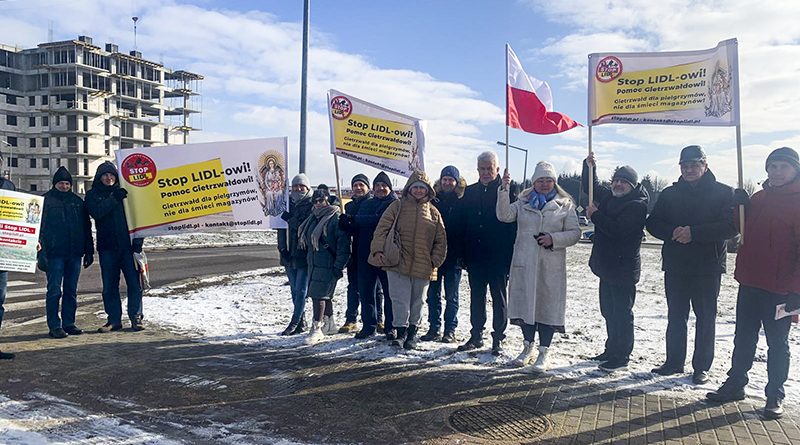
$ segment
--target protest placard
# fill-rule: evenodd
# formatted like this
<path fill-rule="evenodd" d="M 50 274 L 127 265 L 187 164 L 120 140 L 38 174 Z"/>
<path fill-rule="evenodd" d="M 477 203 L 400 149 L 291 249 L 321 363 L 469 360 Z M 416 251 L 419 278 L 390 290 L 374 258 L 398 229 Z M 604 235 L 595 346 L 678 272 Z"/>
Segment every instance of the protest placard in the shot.
<path fill-rule="evenodd" d="M 31 273 L 35 272 L 37 248 L 44 197 L 8 190 L 0 190 L 0 270 Z"/>

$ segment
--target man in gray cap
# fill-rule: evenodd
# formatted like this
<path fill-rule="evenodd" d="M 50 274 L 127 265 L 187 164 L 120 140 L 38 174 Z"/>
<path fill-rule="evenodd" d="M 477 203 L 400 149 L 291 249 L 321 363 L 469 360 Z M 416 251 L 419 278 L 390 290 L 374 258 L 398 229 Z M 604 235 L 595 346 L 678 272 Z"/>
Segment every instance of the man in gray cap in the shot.
<path fill-rule="evenodd" d="M 682 148 L 680 156 L 681 175 L 677 182 L 663 190 L 647 220 L 646 227 L 652 235 L 664 241 L 662 249 L 662 268 L 665 273 L 665 288 L 668 310 L 668 325 L 666 335 L 666 362 L 651 371 L 660 375 L 683 374 L 687 348 L 687 326 L 690 307 L 694 310 L 696 321 L 694 351 L 692 361 L 694 384 L 704 384 L 709 380 L 708 373 L 714 357 L 716 315 L 721 276 L 726 270 L 727 251 L 725 242 L 737 233 L 733 220 L 733 190 L 728 186 L 718 182 L 708 167 L 704 150 L 696 144 Z"/>
<path fill-rule="evenodd" d="M 601 313 L 606 322 L 607 338 L 604 351 L 592 359 L 601 362 L 600 369 L 610 371 L 626 367 L 634 345 L 634 316 L 632 311 L 636 294 L 636 284 L 639 280 L 641 268 L 640 249 L 647 213 L 649 197 L 646 190 L 639 184 L 637 172 L 631 166 L 620 166 L 615 170 L 610 188 L 601 185 L 595 172 L 593 179 L 594 201 L 588 205 L 587 214 L 594 224 L 593 246 L 589 264 L 591 269 L 600 279 L 599 295 Z M 591 153 L 584 162 L 582 178 L 584 190 L 588 190 L 588 168 L 596 169 L 595 155 Z"/>
<path fill-rule="evenodd" d="M 311 214 L 312 206 L 310 181 L 306 175 L 302 173 L 295 176 L 291 182 L 290 204 L 289 211 L 282 214 L 281 218 L 287 222 L 288 229 L 278 229 L 278 248 L 280 255 L 280 263 L 285 267 L 291 290 L 293 306 L 293 313 L 289 324 L 280 335 L 293 335 L 305 332 L 306 328 L 305 313 L 304 313 L 307 290 L 308 269 L 307 262 L 307 250 L 299 246 L 299 239 L 298 230 L 303 221 Z"/>

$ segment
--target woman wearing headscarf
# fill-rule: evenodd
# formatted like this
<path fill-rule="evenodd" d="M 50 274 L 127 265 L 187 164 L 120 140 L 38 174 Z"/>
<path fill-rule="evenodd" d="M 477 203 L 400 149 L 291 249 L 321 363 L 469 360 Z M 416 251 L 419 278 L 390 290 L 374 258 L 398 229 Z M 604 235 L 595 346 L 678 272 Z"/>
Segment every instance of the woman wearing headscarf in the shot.
<path fill-rule="evenodd" d="M 535 333 L 539 333 L 539 353 L 532 369 L 536 372 L 545 372 L 548 349 L 555 331 L 564 333 L 566 297 L 566 248 L 577 243 L 581 235 L 574 203 L 571 198 L 557 183 L 557 173 L 552 165 L 543 161 L 537 164 L 532 180 L 532 187 L 522 191 L 517 201 L 510 203 L 509 193 L 510 175 L 505 171 L 502 184 L 498 191 L 496 215 L 499 220 L 508 223 L 517 221 L 517 231 L 512 260 L 509 285 L 508 316 L 512 323 L 521 327 L 524 338 L 524 349 L 514 362 L 518 366 L 526 366 L 533 358 Z"/>
<path fill-rule="evenodd" d="M 346 231 L 340 229 L 338 223 L 340 208 L 331 204 L 328 186 L 320 185 L 314 192 L 311 199 L 313 207 L 310 216 L 299 226 L 299 248 L 307 251 L 308 281 L 307 295 L 313 300 L 313 315 L 312 326 L 305 341 L 308 345 L 318 343 L 325 335 L 337 333 L 333 312 L 332 298 L 338 281 L 343 275 L 343 271 L 350 257 L 350 238 Z"/>
<path fill-rule="evenodd" d="M 435 192 L 425 173 L 421 171 L 414 171 L 403 190 L 401 199 L 389 205 L 380 220 L 374 234 L 371 244 L 370 263 L 387 271 L 393 315 L 393 325 L 396 330 L 396 338 L 393 343 L 406 349 L 414 349 L 417 343 L 416 334 L 422 318 L 421 314 L 423 303 L 430 281 L 436 279 L 436 269 L 444 262 L 447 251 L 447 239 L 442 216 L 431 201 L 435 196 Z M 398 265 L 386 266 L 383 248 L 395 219 L 397 220 L 395 228 L 400 240 L 400 259 Z"/>

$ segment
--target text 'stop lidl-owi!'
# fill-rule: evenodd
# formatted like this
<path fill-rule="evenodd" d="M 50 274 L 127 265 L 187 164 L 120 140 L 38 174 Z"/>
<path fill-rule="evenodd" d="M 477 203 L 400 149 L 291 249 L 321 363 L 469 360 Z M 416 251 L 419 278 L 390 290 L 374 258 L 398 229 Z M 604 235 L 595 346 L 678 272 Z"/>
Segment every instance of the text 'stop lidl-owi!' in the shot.
<path fill-rule="evenodd" d="M 286 173 L 288 169 L 287 138 L 274 138 L 118 150 L 116 154 L 121 186 L 128 191 L 128 198 L 124 202 L 130 233 L 134 237 L 201 232 L 263 230 L 287 227 L 280 215 L 288 209 L 288 183 Z"/>
<path fill-rule="evenodd" d="M 589 55 L 589 113 L 591 125 L 613 123 L 706 126 L 733 126 L 739 124 L 739 98 L 737 42 L 735 38 L 721 42 L 713 49 L 695 51 L 640 53 L 601 53 Z"/>
<path fill-rule="evenodd" d="M 424 170 L 424 121 L 389 110 L 334 90 L 328 90 L 328 96 L 331 138 L 331 152 L 344 158 L 377 168 L 387 172 L 409 177 L 414 170 Z"/>
<path fill-rule="evenodd" d="M 8 271 L 34 273 L 36 268 L 37 245 L 39 236 L 44 198 L 40 196 L 8 190 L 0 190 L 0 270 Z"/>

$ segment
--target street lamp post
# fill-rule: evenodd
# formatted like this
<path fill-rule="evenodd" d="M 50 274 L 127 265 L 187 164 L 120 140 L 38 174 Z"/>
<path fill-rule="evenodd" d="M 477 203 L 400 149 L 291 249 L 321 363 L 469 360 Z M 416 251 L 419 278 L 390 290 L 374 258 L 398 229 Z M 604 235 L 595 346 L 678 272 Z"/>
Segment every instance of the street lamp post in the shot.
<path fill-rule="evenodd" d="M 523 148 L 515 146 L 509 144 L 508 147 L 511 148 L 522 151 L 525 153 L 524 169 L 523 180 L 522 182 L 524 186 L 524 184 L 527 179 L 527 175 L 528 153 L 528 149 Z M 497 140 L 497 144 L 502 146 L 506 146 L 506 143 Z"/>

